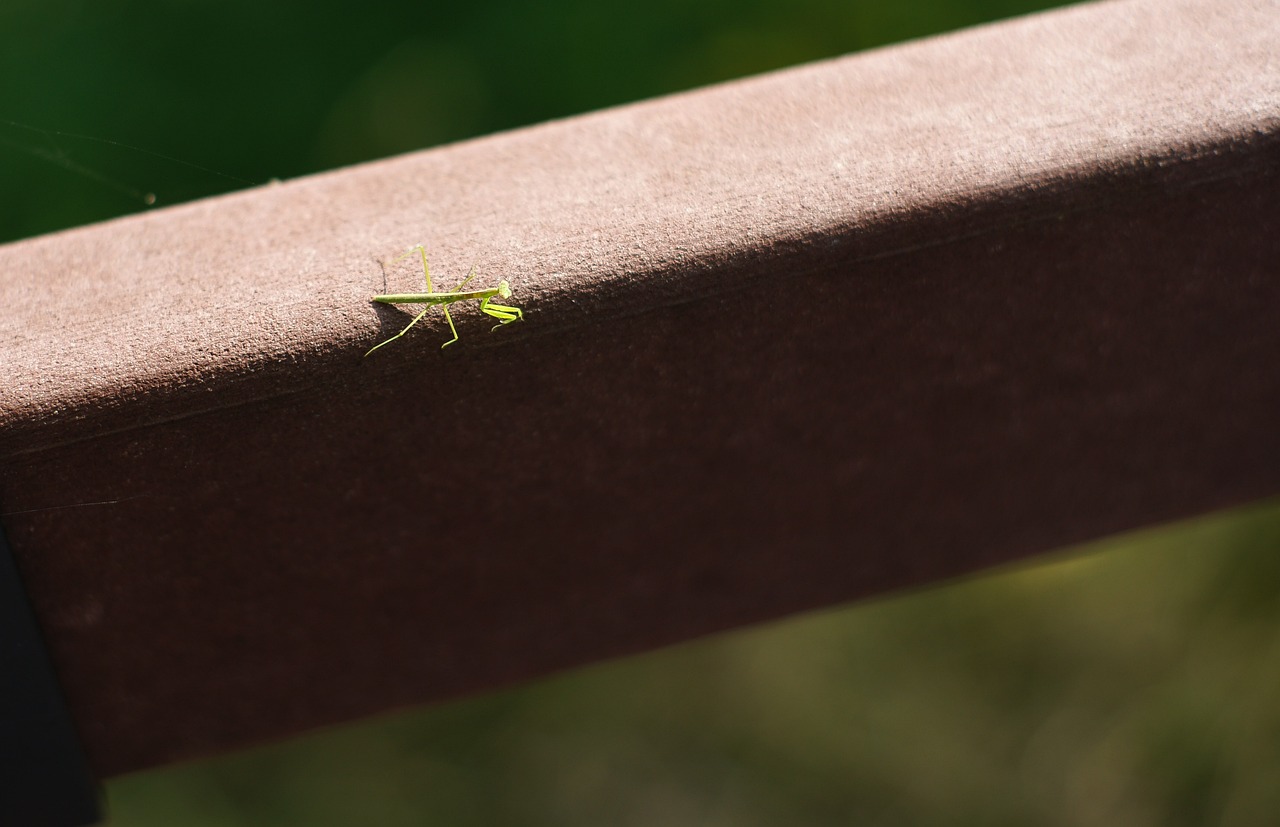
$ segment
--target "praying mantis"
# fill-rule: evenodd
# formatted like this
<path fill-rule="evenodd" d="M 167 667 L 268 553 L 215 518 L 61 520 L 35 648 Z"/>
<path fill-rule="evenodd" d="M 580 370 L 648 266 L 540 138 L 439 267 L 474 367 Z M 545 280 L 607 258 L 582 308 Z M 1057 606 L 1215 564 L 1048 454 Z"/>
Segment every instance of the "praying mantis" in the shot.
<path fill-rule="evenodd" d="M 523 321 L 523 313 L 519 307 L 494 303 L 492 298 L 510 299 L 512 295 L 509 284 L 505 279 L 500 281 L 496 287 L 462 292 L 463 287 L 476 275 L 474 264 L 468 276 L 451 291 L 434 293 L 424 245 L 419 243 L 391 262 L 398 262 L 416 253 L 421 255 L 427 292 L 419 293 L 373 295 L 372 301 L 387 304 L 423 304 L 428 305 L 419 313 L 396 335 L 376 345 L 365 353 L 365 357 L 388 344 L 402 337 L 435 306 L 440 305 L 454 337 L 441 345 L 442 349 L 458 340 L 459 336 L 449 311 L 449 305 L 459 301 L 480 300 L 479 310 L 499 321 L 491 330 L 516 320 Z"/>

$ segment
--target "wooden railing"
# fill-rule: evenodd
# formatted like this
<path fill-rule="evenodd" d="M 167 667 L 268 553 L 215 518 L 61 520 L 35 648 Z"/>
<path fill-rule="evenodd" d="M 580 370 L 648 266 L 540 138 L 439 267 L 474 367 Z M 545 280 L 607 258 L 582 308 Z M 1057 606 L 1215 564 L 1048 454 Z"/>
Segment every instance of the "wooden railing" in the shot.
<path fill-rule="evenodd" d="M 94 772 L 103 778 L 406 705 L 435 701 L 802 610 L 957 575 L 1094 538 L 1280 492 L 1280 271 L 1280 20 L 1268 2 L 1133 0 L 1074 8 L 760 77 L 0 247 L 0 512 Z M 425 241 L 439 290 L 476 268 L 475 288 L 508 280 L 525 319 L 496 329 L 465 302 L 453 306 L 458 343 L 435 309 L 406 337 L 364 358 L 412 317 L 368 300 L 374 293 L 421 289 L 413 259 L 392 260 Z"/>

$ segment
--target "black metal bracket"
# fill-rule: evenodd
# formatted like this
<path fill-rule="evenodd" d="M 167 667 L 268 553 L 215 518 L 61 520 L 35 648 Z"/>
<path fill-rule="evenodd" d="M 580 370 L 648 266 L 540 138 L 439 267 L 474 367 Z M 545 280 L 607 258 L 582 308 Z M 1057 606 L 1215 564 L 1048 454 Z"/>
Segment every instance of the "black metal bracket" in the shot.
<path fill-rule="evenodd" d="M 97 823 L 102 819 L 98 787 L 92 776 L 4 532 L 0 526 L 0 825 L 19 827 L 80 827 Z"/>

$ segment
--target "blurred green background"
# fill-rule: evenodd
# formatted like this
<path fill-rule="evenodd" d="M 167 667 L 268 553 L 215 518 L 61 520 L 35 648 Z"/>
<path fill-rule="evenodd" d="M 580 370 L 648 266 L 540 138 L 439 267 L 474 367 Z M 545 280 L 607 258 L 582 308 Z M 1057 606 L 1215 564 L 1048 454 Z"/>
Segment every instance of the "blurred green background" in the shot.
<path fill-rule="evenodd" d="M 114 781 L 107 788 L 115 825 L 1260 825 L 1276 823 L 1280 801 L 1280 504 L 1271 503 L 1065 553 L 1050 563 L 704 641 L 460 703 L 367 723 L 190 766 L 168 768 Z M 147 209 L 147 192 L 163 205 L 357 162 L 1032 11 L 1045 3 L 992 0 L 729 2 L 411 4 L 400 2 L 87 2 L 0 1 L 0 187 L 0 242 Z"/>
<path fill-rule="evenodd" d="M 1053 4 L 1020 0 L 909 0 L 899 3 L 804 0 L 767 2 L 655 0 L 642 4 L 602 4 L 591 0 L 443 2 L 248 0 L 0 0 L 0 184 L 7 196 L 0 203 L 0 242 L 144 209 L 143 194 L 154 193 L 157 207 L 277 178 L 283 179 L 916 37 L 1021 13 Z M 196 166 L 73 136 L 90 136 L 146 149 Z"/>

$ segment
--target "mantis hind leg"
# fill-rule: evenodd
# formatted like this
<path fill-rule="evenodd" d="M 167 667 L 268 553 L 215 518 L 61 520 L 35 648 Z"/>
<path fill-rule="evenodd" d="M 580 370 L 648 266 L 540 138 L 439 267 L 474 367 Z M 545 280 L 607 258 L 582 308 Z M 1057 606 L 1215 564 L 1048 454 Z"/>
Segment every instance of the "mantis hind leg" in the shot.
<path fill-rule="evenodd" d="M 366 358 L 375 351 L 388 344 L 402 337 L 428 313 L 432 306 L 428 306 L 416 316 L 396 335 L 376 345 L 364 354 Z M 448 318 L 447 308 L 446 310 L 446 318 Z M 452 322 L 450 319 L 450 325 L 452 328 Z"/>
<path fill-rule="evenodd" d="M 404 253 L 392 260 L 392 264 L 396 263 L 416 253 L 420 253 L 423 268 L 427 294 L 433 292 L 432 282 L 429 272 L 428 262 L 425 250 L 425 245 L 420 243 L 410 248 Z"/>

